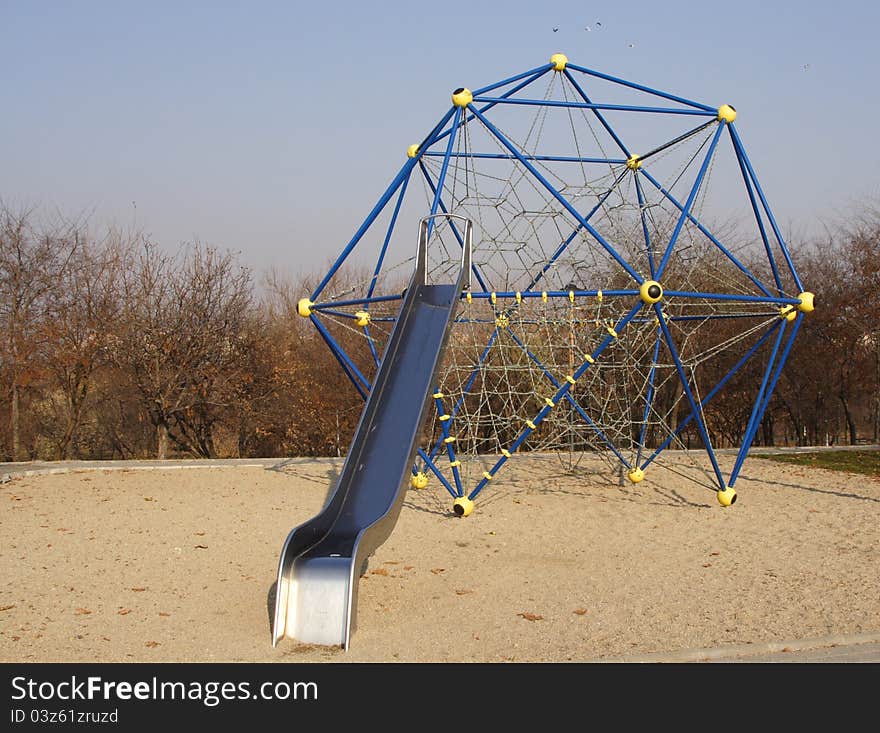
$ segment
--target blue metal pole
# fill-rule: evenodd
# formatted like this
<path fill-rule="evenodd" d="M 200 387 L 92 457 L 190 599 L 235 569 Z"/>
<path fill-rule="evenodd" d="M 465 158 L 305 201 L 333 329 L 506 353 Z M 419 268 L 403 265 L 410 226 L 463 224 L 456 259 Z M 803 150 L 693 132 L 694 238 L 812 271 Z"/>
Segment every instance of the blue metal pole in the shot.
<path fill-rule="evenodd" d="M 662 277 L 665 268 L 684 223 L 687 218 L 700 187 L 721 135 L 723 129 L 720 125 L 717 129 L 689 195 L 666 249 L 657 269 L 657 278 Z"/>
<path fill-rule="evenodd" d="M 352 238 L 332 266 L 330 270 L 315 289 L 311 296 L 311 300 L 316 300 L 327 284 L 360 240 L 364 234 L 402 183 L 409 175 L 416 162 L 416 158 L 410 158 L 404 165 Z"/>
<path fill-rule="evenodd" d="M 362 305 L 399 300 L 403 299 L 401 294 L 396 294 L 392 295 L 359 298 L 343 300 L 333 300 L 322 303 L 317 303 L 312 306 L 312 311 L 321 311 L 330 308 L 335 308 L 356 305 Z"/>
<path fill-rule="evenodd" d="M 410 178 L 407 176 L 401 187 L 387 230 L 383 243 L 367 293 L 368 298 L 372 296 L 390 241 L 391 236 L 394 229 Z"/>
<path fill-rule="evenodd" d="M 603 432 L 589 417 L 586 412 L 571 395 L 568 388 L 563 392 L 562 386 L 540 361 L 515 335 L 509 328 L 507 330 L 509 334 L 517 344 L 541 370 L 551 383 L 557 390 L 554 400 L 555 402 L 557 397 L 562 396 L 569 402 L 579 415 L 597 435 L 622 462 L 626 463 L 625 459 Z"/>
<path fill-rule="evenodd" d="M 769 261 L 777 287 L 777 292 L 781 295 L 783 291 L 781 280 L 778 269 L 767 234 L 763 221 L 746 168 L 745 164 L 734 141 L 734 150 L 744 183 L 759 230 L 763 245 Z"/>
<path fill-rule="evenodd" d="M 516 148 L 508 141 L 504 135 L 471 104 L 469 107 L 493 135 L 512 153 L 517 157 L 520 161 L 575 218 L 596 240 L 621 267 L 637 282 L 641 285 L 643 279 L 614 249 L 544 177 L 530 162 L 526 161 Z"/>
<path fill-rule="evenodd" d="M 542 278 L 567 248 L 583 227 L 579 224 L 573 231 L 570 236 L 566 238 L 543 267 L 526 288 L 527 291 L 532 289 Z M 596 205 L 584 218 L 587 222 L 599 210 L 617 185 L 627 173 L 625 169 L 604 194 L 600 198 Z"/>
<path fill-rule="evenodd" d="M 530 70 L 476 90 L 472 93 L 474 96 L 486 93 L 515 82 L 527 77 L 531 77 L 520 88 L 534 81 L 542 76 L 555 66 L 551 63 L 549 63 Z"/>
<path fill-rule="evenodd" d="M 558 290 L 536 291 L 532 290 L 514 291 L 471 292 L 471 299 L 491 299 L 493 295 L 498 299 L 514 299 L 519 295 L 522 299 L 535 298 L 544 298 L 545 294 L 549 298 L 557 298 L 568 297 L 571 292 L 577 297 L 592 297 L 597 296 L 601 293 L 603 297 L 626 296 L 638 296 L 640 291 L 635 289 L 590 290 L 577 289 L 573 290 Z M 788 299 L 796 303 L 801 302 L 796 299 Z"/>
<path fill-rule="evenodd" d="M 630 157 L 630 153 L 626 146 L 614 131 L 599 110 L 595 109 L 593 111 L 600 123 L 609 134 L 628 159 Z M 566 68 L 563 73 L 570 83 L 585 102 L 592 103 L 592 101 Z"/>
<path fill-rule="evenodd" d="M 766 341 L 776 328 L 780 327 L 781 321 L 777 319 L 774 323 L 733 367 L 727 373 L 706 396 L 700 403 L 701 408 L 708 404 L 730 379 Z M 683 420 L 679 424 L 674 433 L 664 440 L 640 468 L 644 470 L 671 442 L 690 422 L 694 417 L 693 411 Z"/>
<path fill-rule="evenodd" d="M 770 292 L 728 249 L 691 214 L 688 212 L 687 217 L 702 233 L 708 237 L 711 242 L 731 260 L 738 269 L 742 272 L 763 292 L 769 296 Z M 640 173 L 646 177 L 667 199 L 681 211 L 684 212 L 685 208 L 648 172 L 644 169 L 640 169 Z"/>
<path fill-rule="evenodd" d="M 645 209 L 645 198 L 643 194 L 642 187 L 639 179 L 638 170 L 635 169 L 633 177 L 635 184 L 639 205 L 641 222 L 646 245 L 646 252 L 650 271 L 651 279 L 655 279 L 655 265 L 651 239 L 649 229 L 647 223 L 647 217 Z"/>
<path fill-rule="evenodd" d="M 619 335 L 633 319 L 645 303 L 639 301 L 614 327 L 615 333 Z M 594 362 L 617 337 L 609 334 L 603 340 L 597 348 L 591 355 Z M 577 369 L 573 375 L 575 380 L 579 379 L 592 363 L 588 359 Z M 571 385 L 567 383 L 562 388 L 567 390 Z"/>
<path fill-rule="evenodd" d="M 767 311 L 765 312 L 750 312 L 726 314 L 708 314 L 680 316 L 669 316 L 667 320 L 673 322 L 686 321 L 705 321 L 721 319 L 750 318 L 758 318 L 777 317 L 780 313 Z"/>
<path fill-rule="evenodd" d="M 462 112 L 462 107 L 456 106 L 453 120 L 446 150 L 446 154 L 443 160 L 437 184 L 434 198 L 430 210 L 430 214 L 432 217 L 436 214 L 440 201 L 450 160 L 450 156 L 456 137 L 455 132 L 458 128 Z M 433 227 L 434 219 L 432 218 L 428 223 L 427 239 L 429 238 Z"/>
<path fill-rule="evenodd" d="M 769 294 L 765 297 L 760 296 L 718 293 L 711 293 L 688 291 L 670 290 L 663 293 L 667 296 L 672 297 L 673 296 L 714 300 L 719 300 L 735 302 L 747 302 L 781 304 L 791 304 L 796 305 L 800 303 L 799 298 L 783 297 L 777 297 Z"/>
<path fill-rule="evenodd" d="M 614 159 L 570 156 L 536 155 L 524 154 L 525 159 L 532 161 L 551 162 L 589 163 L 615 165 L 616 164 L 625 164 L 628 160 L 620 158 Z M 513 160 L 517 158 L 511 154 L 495 153 L 468 153 L 453 152 L 450 157 L 455 158 L 463 157 L 477 159 Z M 428 151 L 423 154 L 423 157 L 444 157 L 446 153 L 438 151 Z"/>
<path fill-rule="evenodd" d="M 320 322 L 315 315 L 310 315 L 310 319 L 342 367 L 346 375 L 350 380 L 365 401 L 371 386 L 356 367 L 344 353 L 329 333 Z M 362 381 L 366 390 L 359 384 L 358 379 Z"/>
<path fill-rule="evenodd" d="M 730 129 L 730 133 L 739 156 L 745 165 L 754 184 L 757 193 L 761 201 L 782 252 L 796 285 L 800 291 L 803 291 L 803 286 L 797 273 L 785 243 L 759 183 L 756 175 L 747 155 L 737 132 L 732 123 L 727 125 Z"/>
<path fill-rule="evenodd" d="M 651 88 L 646 86 L 631 82 L 581 66 L 569 63 L 566 69 L 571 69 L 599 78 L 660 97 L 699 109 L 717 114 L 717 110 L 713 107 Z"/>
<path fill-rule="evenodd" d="M 460 475 L 456 463 L 455 452 L 453 446 L 453 442 L 447 440 L 450 436 L 450 431 L 449 426 L 452 421 L 451 414 L 446 420 L 440 420 L 441 428 L 441 437 L 444 443 L 447 447 L 447 455 L 453 471 L 453 475 L 457 491 L 457 496 L 464 496 L 463 488 L 461 484 Z M 436 390 L 434 394 L 435 407 L 438 417 L 446 415 L 440 393 L 439 388 L 435 388 Z"/>
<path fill-rule="evenodd" d="M 329 271 L 313 292 L 310 299 L 314 302 L 330 280 L 354 248 L 404 180 L 408 177 L 419 158 L 418 156 L 408 159 L 369 214 L 338 257 Z M 434 129 L 432 135 L 436 134 L 437 130 L 441 129 L 453 115 L 453 110 L 449 110 L 441 121 Z"/>
<path fill-rule="evenodd" d="M 441 483 L 447 490 L 453 498 L 457 498 L 459 496 L 434 463 L 425 453 L 420 447 L 417 452 L 419 456 L 424 462 L 426 467 L 430 468 L 431 470 Z"/>
<path fill-rule="evenodd" d="M 789 354 L 802 321 L 804 314 L 799 313 L 792 330 L 769 386 L 764 397 L 764 403 L 761 409 L 761 415 L 765 411 Z M 735 466 L 730 478 L 728 485 L 733 487 L 742 465 L 742 461 L 740 461 L 740 466 Z M 748 440 L 748 445 L 750 446 L 757 428 L 757 421 Z M 744 460 L 748 450 L 741 456 Z"/>
<path fill-rule="evenodd" d="M 474 97 L 474 102 L 479 103 L 504 104 L 534 106 L 614 111 L 669 114 L 692 116 L 713 116 L 717 114 L 716 110 L 707 111 L 692 109 L 665 108 L 629 105 L 590 103 L 558 100 L 542 100 L 515 98 L 491 97 Z"/>
<path fill-rule="evenodd" d="M 380 365 L 381 359 L 376 348 L 375 349 L 374 340 L 371 336 L 369 326 L 364 326 L 364 334 L 368 344 L 369 349 L 373 358 L 374 362 L 377 367 Z"/>
<path fill-rule="evenodd" d="M 453 418 L 457 415 L 466 395 L 476 379 L 484 361 L 488 355 L 493 344 L 497 338 L 499 331 L 497 326 L 493 331 L 475 367 L 462 390 L 462 393 L 450 414 Z M 436 443 L 432 449 L 431 456 L 434 457 L 442 444 L 442 440 Z"/>
<path fill-rule="evenodd" d="M 784 322 L 779 330 L 758 391 L 743 438 L 731 475 L 736 475 L 750 447 L 753 434 L 753 425 L 757 425 L 763 413 L 762 404 L 765 391 L 775 364 L 777 354 L 785 332 L 786 323 Z"/>
<path fill-rule="evenodd" d="M 664 339 L 671 355 L 693 414 L 717 478 L 721 490 L 725 489 L 725 482 L 712 447 L 708 432 L 703 420 L 700 409 L 695 400 L 689 385 L 689 381 L 667 325 L 664 320 L 662 310 L 658 304 L 654 304 L 654 308 L 660 327 L 663 331 Z"/>
<path fill-rule="evenodd" d="M 540 71 L 530 78 L 527 79 L 511 89 L 505 92 L 501 97 L 506 98 L 514 94 L 527 86 L 545 74 L 553 66 L 548 64 L 547 67 L 541 67 Z M 452 132 L 448 129 L 446 132 L 438 136 L 433 142 L 437 142 Z M 480 111 L 485 112 L 495 106 L 495 104 L 487 104 Z M 465 118 L 465 122 L 469 122 L 474 117 L 472 116 L 469 118 Z M 423 145 L 421 149 L 425 149 Z"/>

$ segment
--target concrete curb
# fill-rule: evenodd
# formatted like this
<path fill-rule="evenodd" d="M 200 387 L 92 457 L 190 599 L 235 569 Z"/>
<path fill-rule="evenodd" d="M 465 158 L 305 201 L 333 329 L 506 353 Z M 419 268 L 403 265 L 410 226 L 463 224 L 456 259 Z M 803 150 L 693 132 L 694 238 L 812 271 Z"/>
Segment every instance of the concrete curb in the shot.
<path fill-rule="evenodd" d="M 44 463 L 34 462 L 0 463 L 0 472 L 5 482 L 16 477 L 21 477 L 91 471 L 111 471 L 195 469 L 226 468 L 230 467 L 251 468 L 276 468 L 303 463 L 331 463 L 343 459 L 316 457 L 295 457 L 289 458 L 244 459 L 202 459 L 180 460 L 176 459 L 147 461 L 129 460 L 107 461 L 79 461 Z"/>
<path fill-rule="evenodd" d="M 699 662 L 735 658 L 745 658 L 741 661 L 748 661 L 748 657 L 782 653 L 800 652 L 833 647 L 850 646 L 873 643 L 880 643 L 880 631 L 854 635 L 837 635 L 779 642 L 765 642 L 713 648 L 701 648 L 669 652 L 662 652 L 639 655 L 634 655 L 611 659 L 600 659 L 591 661 L 604 663 Z"/>

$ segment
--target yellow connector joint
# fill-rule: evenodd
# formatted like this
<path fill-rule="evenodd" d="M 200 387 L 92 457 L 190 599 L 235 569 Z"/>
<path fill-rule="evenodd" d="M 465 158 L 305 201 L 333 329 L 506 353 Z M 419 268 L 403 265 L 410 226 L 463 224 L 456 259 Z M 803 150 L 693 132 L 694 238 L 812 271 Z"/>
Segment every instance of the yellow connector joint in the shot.
<path fill-rule="evenodd" d="M 790 322 L 795 320 L 797 316 L 798 311 L 794 307 L 790 305 L 786 305 L 779 309 L 780 317 Z"/>
<path fill-rule="evenodd" d="M 451 419 L 451 415 L 447 414 L 443 414 L 445 415 L 441 415 L 437 418 L 442 422 L 444 422 L 450 419 Z"/>
<path fill-rule="evenodd" d="M 555 407 L 555 402 L 550 398 L 545 396 L 544 401 L 546 405 L 552 408 Z"/>
<path fill-rule="evenodd" d="M 456 437 L 452 436 L 449 436 L 445 438 L 443 442 L 447 444 L 448 444 L 452 443 L 456 441 Z"/>
<path fill-rule="evenodd" d="M 566 381 L 573 385 L 576 383 L 576 379 L 571 375 L 567 375 L 566 377 Z"/>
<path fill-rule="evenodd" d="M 491 481 L 493 477 L 493 475 L 492 474 L 488 472 L 484 472 L 482 475 L 486 481 Z"/>
<path fill-rule="evenodd" d="M 359 327 L 365 327 L 369 325 L 371 321 L 371 317 L 368 311 L 357 311 L 354 316 L 356 323 Z"/>
<path fill-rule="evenodd" d="M 526 425 L 533 430 L 537 428 L 536 427 L 535 423 L 531 420 L 526 420 Z"/>
<path fill-rule="evenodd" d="M 446 395 L 440 391 L 433 393 L 433 398 L 437 399 L 441 399 Z"/>
<path fill-rule="evenodd" d="M 506 449 L 502 449 L 501 451 L 502 455 L 506 458 L 511 458 L 511 453 Z"/>
<path fill-rule="evenodd" d="M 797 307 L 798 310 L 805 313 L 811 313 L 814 309 L 814 294 L 810 292 L 803 292 L 798 295 L 800 302 Z"/>
<path fill-rule="evenodd" d="M 566 55 L 561 53 L 554 53 L 550 58 L 550 63 L 553 64 L 553 69 L 558 72 L 564 70 L 568 62 L 568 59 Z"/>
<path fill-rule="evenodd" d="M 455 89 L 452 96 L 452 101 L 455 106 L 461 107 L 465 107 L 473 101 L 473 96 L 471 91 L 468 88 L 463 87 Z"/>
<path fill-rule="evenodd" d="M 587 355 L 585 359 L 586 362 L 590 364 L 594 364 L 595 363 L 595 359 L 592 356 L 588 355 Z"/>

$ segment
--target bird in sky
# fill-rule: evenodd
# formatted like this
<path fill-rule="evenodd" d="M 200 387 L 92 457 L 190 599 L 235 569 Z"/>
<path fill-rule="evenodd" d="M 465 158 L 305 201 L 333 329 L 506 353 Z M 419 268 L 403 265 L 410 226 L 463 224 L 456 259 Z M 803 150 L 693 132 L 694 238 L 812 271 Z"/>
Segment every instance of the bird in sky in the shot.
<path fill-rule="evenodd" d="M 559 28 L 557 27 L 553 27 L 552 31 L 555 33 L 558 32 Z"/>

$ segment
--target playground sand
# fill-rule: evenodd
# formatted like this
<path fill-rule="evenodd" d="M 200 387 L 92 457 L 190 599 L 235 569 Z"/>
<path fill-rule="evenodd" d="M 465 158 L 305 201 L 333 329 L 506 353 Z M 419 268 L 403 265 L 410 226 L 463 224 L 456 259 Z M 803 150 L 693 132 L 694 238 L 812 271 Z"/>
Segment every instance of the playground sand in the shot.
<path fill-rule="evenodd" d="M 357 627 L 349 651 L 285 641 L 271 647 L 269 596 L 287 531 L 320 510 L 340 460 L 292 460 L 267 469 L 234 467 L 167 470 L 98 470 L 16 478 L 0 487 L 0 660 L 7 662 L 287 662 L 500 662 L 589 661 L 668 651 L 880 631 L 880 479 L 749 458 L 737 483 L 738 503 L 722 509 L 711 490 L 681 475 L 702 475 L 682 466 L 652 467 L 644 483 L 623 486 L 584 462 L 576 475 L 566 475 L 558 458 L 513 461 L 477 500 L 475 514 L 462 520 L 451 514 L 451 497 L 434 482 L 424 491 L 409 490 L 396 529 L 372 557 L 360 585 Z M 731 467 L 732 456 L 721 456 L 722 467 Z"/>

